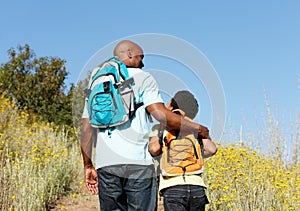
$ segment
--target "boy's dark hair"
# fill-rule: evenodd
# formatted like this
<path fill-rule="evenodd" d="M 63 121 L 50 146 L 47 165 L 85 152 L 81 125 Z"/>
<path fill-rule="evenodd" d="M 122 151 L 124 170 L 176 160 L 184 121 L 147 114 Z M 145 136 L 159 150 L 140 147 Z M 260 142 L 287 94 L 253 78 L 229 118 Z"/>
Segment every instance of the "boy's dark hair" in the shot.
<path fill-rule="evenodd" d="M 184 90 L 182 91 L 178 91 L 175 95 L 171 100 L 171 105 L 173 108 L 173 110 L 178 109 L 180 109 L 185 112 L 186 116 L 192 119 L 195 117 L 198 112 L 199 107 L 198 104 L 198 103 L 194 96 L 191 92 Z"/>

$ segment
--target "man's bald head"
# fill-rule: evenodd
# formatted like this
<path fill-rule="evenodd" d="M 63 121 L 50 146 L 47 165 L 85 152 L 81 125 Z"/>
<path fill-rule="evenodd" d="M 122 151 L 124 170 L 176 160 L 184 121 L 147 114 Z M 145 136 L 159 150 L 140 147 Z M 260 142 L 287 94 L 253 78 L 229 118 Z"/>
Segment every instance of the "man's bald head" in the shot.
<path fill-rule="evenodd" d="M 114 49 L 114 55 L 119 57 L 120 59 L 127 56 L 128 51 L 133 52 L 137 54 L 139 53 L 140 55 L 141 53 L 143 54 L 142 48 L 137 44 L 129 40 L 124 40 L 120 42 L 119 42 Z"/>
<path fill-rule="evenodd" d="M 142 68 L 143 66 L 142 60 L 143 58 L 144 57 L 142 48 L 137 44 L 129 40 L 123 40 L 116 45 L 114 49 L 114 56 L 115 56 L 119 57 L 120 61 L 124 62 L 126 65 L 126 66 Z M 141 61 L 136 61 L 139 60 Z"/>

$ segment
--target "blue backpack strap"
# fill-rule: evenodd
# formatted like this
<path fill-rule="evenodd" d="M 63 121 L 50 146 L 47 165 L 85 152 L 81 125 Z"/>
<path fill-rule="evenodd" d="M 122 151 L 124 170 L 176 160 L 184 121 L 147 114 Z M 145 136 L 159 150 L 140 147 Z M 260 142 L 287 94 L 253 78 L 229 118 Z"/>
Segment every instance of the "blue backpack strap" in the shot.
<path fill-rule="evenodd" d="M 125 82 L 129 77 L 126 65 L 118 59 L 120 58 L 116 56 L 114 56 L 107 60 L 108 61 L 112 61 L 117 63 L 119 67 L 118 70 L 119 68 L 119 75 Z"/>

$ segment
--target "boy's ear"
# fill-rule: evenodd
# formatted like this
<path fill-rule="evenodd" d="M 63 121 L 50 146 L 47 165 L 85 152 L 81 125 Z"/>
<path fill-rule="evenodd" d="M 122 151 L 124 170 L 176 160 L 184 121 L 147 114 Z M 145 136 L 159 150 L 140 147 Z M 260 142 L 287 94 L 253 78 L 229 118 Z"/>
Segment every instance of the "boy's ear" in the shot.
<path fill-rule="evenodd" d="M 171 102 L 172 98 L 166 105 L 166 107 L 167 109 L 172 111 L 173 110 L 173 106 L 171 106 Z"/>

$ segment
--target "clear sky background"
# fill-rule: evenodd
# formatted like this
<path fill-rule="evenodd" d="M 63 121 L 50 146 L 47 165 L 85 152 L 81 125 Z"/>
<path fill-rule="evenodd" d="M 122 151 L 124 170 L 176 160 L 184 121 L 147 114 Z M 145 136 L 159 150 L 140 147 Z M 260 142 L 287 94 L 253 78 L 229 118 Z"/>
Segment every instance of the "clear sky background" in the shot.
<path fill-rule="evenodd" d="M 231 130 L 238 133 L 242 125 L 244 134 L 255 134 L 261 122 L 266 122 L 266 104 L 264 99 L 266 94 L 273 113 L 280 122 L 285 125 L 283 135 L 290 136 L 294 129 L 296 120 L 299 119 L 300 97 L 299 93 L 300 57 L 300 1 L 295 0 L 285 1 L 270 0 L 266 1 L 204 1 L 200 0 L 188 1 L 153 0 L 149 1 L 70 1 L 66 0 L 38 1 L 29 0 L 25 1 L 0 1 L 0 64 L 8 61 L 7 50 L 28 43 L 38 57 L 47 56 L 58 57 L 67 61 L 67 68 L 70 73 L 66 84 L 75 83 L 82 69 L 94 54 L 108 44 L 124 37 L 142 33 L 160 33 L 175 36 L 192 44 L 204 54 L 213 66 L 218 75 L 224 89 L 226 101 L 226 127 L 225 134 L 232 134 Z M 196 95 L 201 104 L 200 122 L 210 127 L 211 117 L 207 112 L 206 99 L 202 96 Z M 160 69 L 159 64 L 154 64 L 151 64 Z M 163 69 L 170 71 L 165 65 Z M 233 135 L 231 139 L 239 139 Z M 147 67 L 147 58 L 144 65 Z M 182 80 L 190 80 L 188 77 Z"/>

